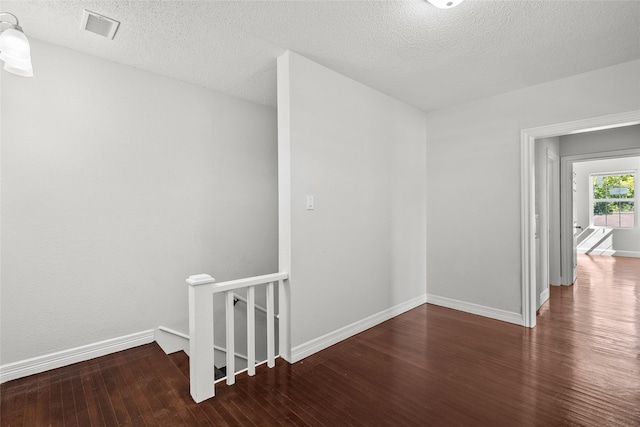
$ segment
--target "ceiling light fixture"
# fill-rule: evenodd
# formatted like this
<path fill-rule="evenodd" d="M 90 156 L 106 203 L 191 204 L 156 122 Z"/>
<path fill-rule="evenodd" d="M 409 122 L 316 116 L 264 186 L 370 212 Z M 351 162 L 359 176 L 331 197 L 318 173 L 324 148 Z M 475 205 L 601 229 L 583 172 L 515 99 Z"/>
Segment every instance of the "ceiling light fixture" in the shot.
<path fill-rule="evenodd" d="M 11 13 L 5 12 L 0 12 L 0 60 L 4 61 L 4 69 L 9 72 L 20 76 L 29 77 L 33 77 L 33 71 L 30 53 L 30 46 L 28 40 L 24 34 L 17 17 Z M 3 20 L 4 16 L 10 16 L 15 20 L 15 24 L 9 21 Z M 2 25 L 8 27 L 3 30 Z"/>
<path fill-rule="evenodd" d="M 452 8 L 460 4 L 464 0 L 426 0 L 434 6 L 441 9 L 447 9 Z"/>

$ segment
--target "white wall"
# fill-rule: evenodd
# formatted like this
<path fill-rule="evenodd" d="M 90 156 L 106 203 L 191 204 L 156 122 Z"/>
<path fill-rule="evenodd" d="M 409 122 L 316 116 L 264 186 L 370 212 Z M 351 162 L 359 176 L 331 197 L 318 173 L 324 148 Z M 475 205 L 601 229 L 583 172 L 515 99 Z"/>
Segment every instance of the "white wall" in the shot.
<path fill-rule="evenodd" d="M 574 195 L 574 206 L 577 216 L 578 224 L 585 228 L 590 225 L 589 216 L 591 208 L 590 201 L 590 187 L 589 182 L 591 173 L 623 171 L 635 170 L 640 172 L 640 157 L 629 157 L 625 158 L 578 162 L 574 163 L 574 171 L 576 175 L 576 191 Z M 640 257 L 640 225 L 636 219 L 636 227 L 632 229 L 616 229 L 604 231 L 610 237 L 601 242 L 603 236 L 599 233 L 589 240 L 589 244 L 583 245 L 590 247 L 590 254 L 610 254 Z M 640 149 L 640 138 L 638 141 Z"/>
<path fill-rule="evenodd" d="M 604 152 L 629 149 L 640 148 L 640 125 L 628 126 L 598 131 L 560 136 L 560 152 L 561 156 L 569 156 Z M 640 106 L 635 107 L 640 108 Z"/>
<path fill-rule="evenodd" d="M 489 314 L 493 311 L 512 313 L 511 320 L 522 314 L 521 302 L 520 179 L 520 130 L 640 109 L 640 86 L 638 80 L 640 61 L 631 62 L 566 78 L 479 100 L 448 109 L 427 114 L 427 205 L 429 209 L 427 219 L 427 281 L 429 294 L 459 302 L 462 308 L 481 306 Z"/>
<path fill-rule="evenodd" d="M 187 318 L 187 276 L 206 272 L 221 280 L 274 272 L 277 268 L 277 173 L 276 110 L 228 97 L 209 90 L 41 42 L 31 40 L 35 76 L 29 80 L 1 72 L 2 202 L 1 364 L 175 323 Z"/>
<path fill-rule="evenodd" d="M 280 180 L 281 202 L 281 269 L 289 271 L 291 279 L 292 326 L 291 337 L 294 354 L 308 354 L 306 345 L 317 339 L 332 341 L 326 336 L 364 319 L 407 302 L 423 299 L 426 289 L 425 234 L 426 222 L 425 129 L 424 114 L 415 109 L 289 51 L 278 61 L 279 148 L 282 164 L 287 170 Z M 315 210 L 305 210 L 307 193 L 315 196 Z M 292 217 L 288 230 L 286 215 Z"/>

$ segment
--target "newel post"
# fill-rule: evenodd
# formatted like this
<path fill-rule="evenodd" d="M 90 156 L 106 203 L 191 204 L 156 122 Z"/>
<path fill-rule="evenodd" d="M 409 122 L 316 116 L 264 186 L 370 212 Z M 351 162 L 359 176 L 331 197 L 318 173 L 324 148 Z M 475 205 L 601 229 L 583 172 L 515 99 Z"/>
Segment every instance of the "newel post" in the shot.
<path fill-rule="evenodd" d="M 213 287 L 216 280 L 207 274 L 201 274 L 188 277 L 186 281 L 189 286 L 189 312 L 190 384 L 190 393 L 195 402 L 198 403 L 214 396 L 215 369 L 214 364 L 214 326 L 213 303 Z"/>

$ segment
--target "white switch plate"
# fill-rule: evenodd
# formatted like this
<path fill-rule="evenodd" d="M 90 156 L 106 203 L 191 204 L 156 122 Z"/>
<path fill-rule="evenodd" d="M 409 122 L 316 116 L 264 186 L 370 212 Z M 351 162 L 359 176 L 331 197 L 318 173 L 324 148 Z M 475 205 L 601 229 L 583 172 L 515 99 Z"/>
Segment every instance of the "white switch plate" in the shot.
<path fill-rule="evenodd" d="M 314 210 L 314 196 L 312 195 L 307 195 L 306 202 L 306 209 L 309 210 Z"/>

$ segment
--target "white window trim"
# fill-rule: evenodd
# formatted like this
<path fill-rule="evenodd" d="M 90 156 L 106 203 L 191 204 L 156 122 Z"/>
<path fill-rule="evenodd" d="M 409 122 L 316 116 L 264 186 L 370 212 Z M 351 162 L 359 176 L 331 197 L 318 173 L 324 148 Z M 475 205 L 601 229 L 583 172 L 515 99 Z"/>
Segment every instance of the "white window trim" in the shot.
<path fill-rule="evenodd" d="M 600 172 L 589 173 L 589 226 L 592 228 L 599 228 L 597 229 L 606 228 L 628 230 L 640 228 L 639 220 L 640 218 L 638 206 L 638 202 L 639 198 L 638 193 L 637 170 L 621 170 L 623 171 Z M 634 227 L 595 226 L 593 222 L 593 208 L 595 200 L 594 201 L 593 177 L 599 176 L 620 175 L 634 175 L 634 197 L 625 199 L 597 199 L 602 202 L 630 201 L 634 203 Z"/>

